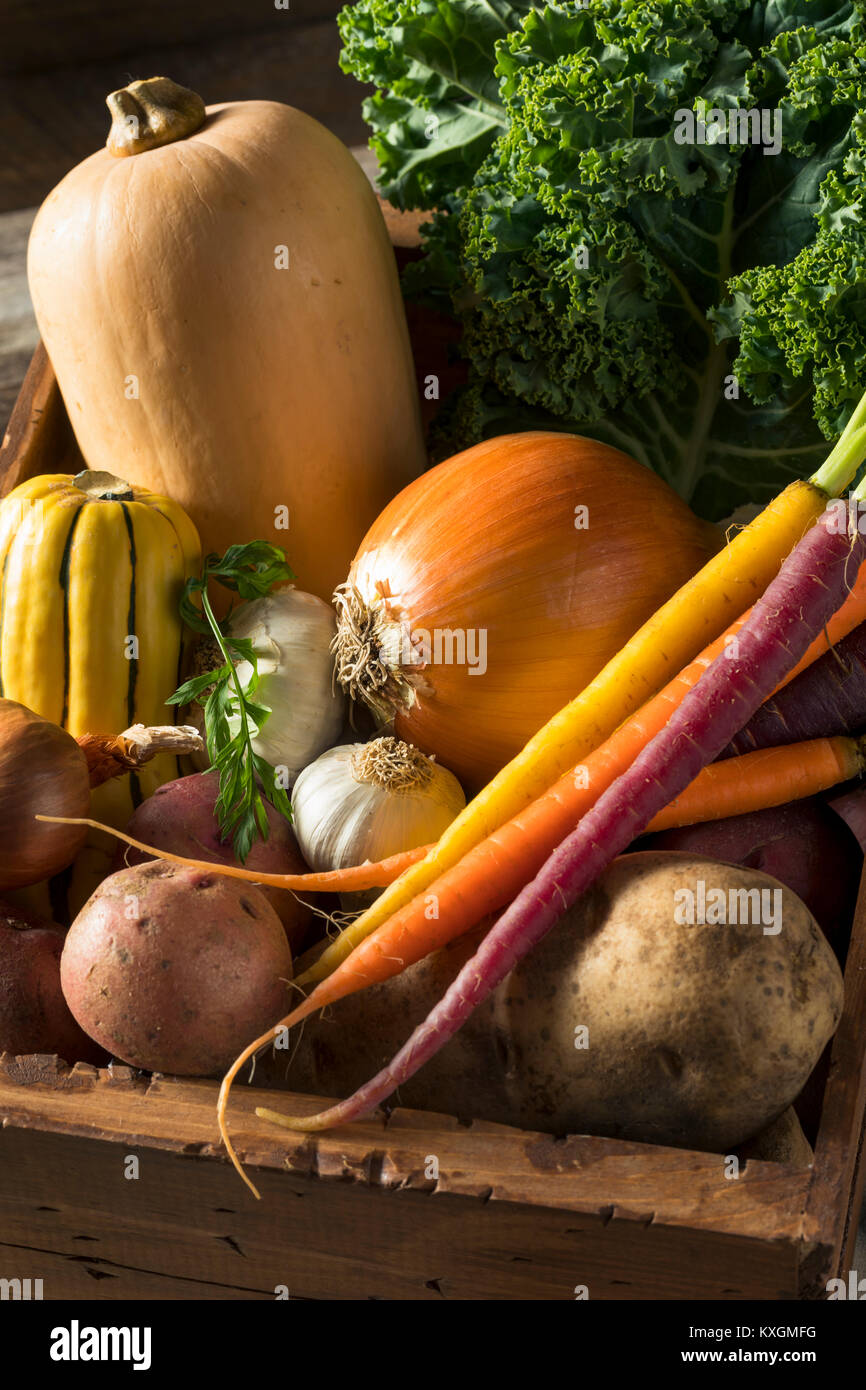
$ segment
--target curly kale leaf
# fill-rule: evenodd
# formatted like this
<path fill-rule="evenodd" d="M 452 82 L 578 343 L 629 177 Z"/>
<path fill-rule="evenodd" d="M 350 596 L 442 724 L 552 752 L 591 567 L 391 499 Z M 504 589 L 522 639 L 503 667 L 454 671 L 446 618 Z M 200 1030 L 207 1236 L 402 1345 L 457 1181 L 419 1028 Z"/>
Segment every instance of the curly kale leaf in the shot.
<path fill-rule="evenodd" d="M 533 7 L 522 0 L 390 0 L 365 0 L 342 11 L 338 22 L 344 43 L 340 66 L 357 77 L 382 89 L 364 103 L 364 115 L 374 131 L 371 142 L 381 164 L 383 193 L 399 207 L 435 207 L 447 199 L 454 188 L 468 182 L 506 122 L 496 71 L 496 43 L 514 30 Z"/>
<path fill-rule="evenodd" d="M 441 420 L 452 448 L 506 430 L 542 424 L 603 437 L 654 468 L 707 516 L 721 516 L 743 501 L 768 499 L 786 479 L 811 471 L 842 427 L 866 383 L 866 242 L 860 229 L 866 165 L 866 40 L 863 4 L 826 0 L 604 0 L 541 6 L 472 0 L 363 0 L 341 14 L 345 68 L 380 88 L 367 105 L 388 196 L 400 204 L 438 210 L 427 230 L 424 259 L 407 272 L 407 290 L 449 300 L 461 319 L 471 382 Z M 706 122 L 707 141 L 681 138 L 687 115 Z M 767 127 L 749 125 L 748 111 L 763 113 Z M 718 134 L 729 113 L 739 113 L 726 137 Z"/>

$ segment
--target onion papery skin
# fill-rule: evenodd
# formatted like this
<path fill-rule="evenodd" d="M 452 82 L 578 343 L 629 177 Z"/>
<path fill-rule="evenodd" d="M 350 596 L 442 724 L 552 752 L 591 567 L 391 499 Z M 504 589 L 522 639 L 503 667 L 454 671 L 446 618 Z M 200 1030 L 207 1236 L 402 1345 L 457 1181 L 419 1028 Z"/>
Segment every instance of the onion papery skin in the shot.
<path fill-rule="evenodd" d="M 81 848 L 87 835 L 86 827 L 52 824 L 35 820 L 36 814 L 81 817 L 90 815 L 90 779 L 85 754 L 71 735 L 18 702 L 0 698 L 0 891 L 4 892 L 35 884 L 68 867 Z"/>
<path fill-rule="evenodd" d="M 506 764 L 552 715 L 577 695 L 652 613 L 713 555 L 723 539 L 717 529 L 699 520 L 662 479 L 619 451 L 594 440 L 554 432 L 530 432 L 488 440 L 438 465 L 404 489 L 381 514 L 360 546 L 344 590 L 376 622 L 369 649 L 380 654 L 388 683 L 373 690 L 367 669 L 354 686 L 383 722 L 392 717 L 396 735 L 435 756 L 456 774 L 472 794 Z M 482 671 L 480 635 L 475 638 L 475 673 L 467 660 L 447 662 L 448 632 L 486 634 L 486 670 Z M 421 653 L 434 659 L 421 667 L 407 656 L 405 636 L 420 634 Z M 338 593 L 338 644 L 346 639 L 348 616 Z M 437 661 L 436 632 L 443 634 Z"/>

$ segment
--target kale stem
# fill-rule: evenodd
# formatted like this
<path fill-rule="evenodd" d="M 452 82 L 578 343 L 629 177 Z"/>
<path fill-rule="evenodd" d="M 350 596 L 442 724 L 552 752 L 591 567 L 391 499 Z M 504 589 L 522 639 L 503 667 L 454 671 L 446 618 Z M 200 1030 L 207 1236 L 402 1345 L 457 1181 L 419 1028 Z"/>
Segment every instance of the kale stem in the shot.
<path fill-rule="evenodd" d="M 821 468 L 809 480 L 832 497 L 838 496 L 854 478 L 866 455 L 866 426 L 855 423 L 866 411 L 865 400 L 861 400 L 843 434 Z"/>

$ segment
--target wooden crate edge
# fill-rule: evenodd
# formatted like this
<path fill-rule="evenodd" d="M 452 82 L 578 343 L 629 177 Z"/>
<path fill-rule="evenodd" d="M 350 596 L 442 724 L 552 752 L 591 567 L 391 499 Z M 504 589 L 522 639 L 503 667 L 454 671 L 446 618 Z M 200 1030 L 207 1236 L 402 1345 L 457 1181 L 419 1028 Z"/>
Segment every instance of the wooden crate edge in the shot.
<path fill-rule="evenodd" d="M 830 1069 L 825 1088 L 813 1167 L 803 1215 L 803 1236 L 806 1247 L 813 1251 L 804 1266 L 804 1296 L 818 1296 L 829 1278 L 847 1274 L 846 1261 L 852 1257 L 860 1211 L 855 1209 L 864 1184 L 864 1123 L 866 1119 L 866 869 L 864 865 L 845 966 L 843 1011 L 832 1043 Z"/>
<path fill-rule="evenodd" d="M 695 1229 L 767 1243 L 777 1241 L 800 1249 L 800 1218 L 809 1182 L 809 1169 L 751 1159 L 736 1183 L 725 1178 L 723 1156 L 582 1135 L 562 1140 L 481 1121 L 466 1126 L 450 1116 L 401 1109 L 375 1115 L 335 1131 L 315 1135 L 291 1134 L 255 1117 L 256 1105 L 313 1112 L 324 1102 L 320 1098 L 237 1088 L 230 1128 L 241 1159 L 255 1181 L 256 1171 L 274 1170 L 324 1180 L 351 1181 L 396 1192 L 409 1189 L 569 1212 L 587 1219 Z M 3 1125 L 141 1145 L 226 1163 L 215 1122 L 217 1082 L 156 1077 L 149 1081 L 125 1067 L 104 1072 L 80 1063 L 72 1069 L 52 1058 L 0 1056 L 0 1121 Z M 431 1177 L 430 1159 L 436 1158 L 438 1176 Z"/>

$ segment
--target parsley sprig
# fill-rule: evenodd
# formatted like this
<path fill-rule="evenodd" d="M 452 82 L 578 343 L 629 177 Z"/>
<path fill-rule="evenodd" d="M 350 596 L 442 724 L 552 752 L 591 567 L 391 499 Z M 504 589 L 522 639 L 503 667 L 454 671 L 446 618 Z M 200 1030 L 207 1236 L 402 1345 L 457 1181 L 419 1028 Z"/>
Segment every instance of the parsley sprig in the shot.
<path fill-rule="evenodd" d="M 185 682 L 166 703 L 180 705 L 198 701 L 210 689 L 204 708 L 205 733 L 212 769 L 219 772 L 219 793 L 214 808 L 224 840 L 232 837 L 235 856 L 244 863 L 256 838 L 267 839 L 268 829 L 265 801 L 290 820 L 291 808 L 287 792 L 278 782 L 275 768 L 253 750 L 253 742 L 272 712 L 255 697 L 260 682 L 253 640 L 231 635 L 229 616 L 219 622 L 215 616 L 206 590 L 213 579 L 246 601 L 266 596 L 274 586 L 291 581 L 294 577 L 282 550 L 261 540 L 230 547 L 223 556 L 207 554 L 200 577 L 188 579 L 180 604 L 181 617 L 192 630 L 215 639 L 224 663 Z M 243 659 L 251 668 L 250 678 L 243 685 L 235 665 Z"/>

